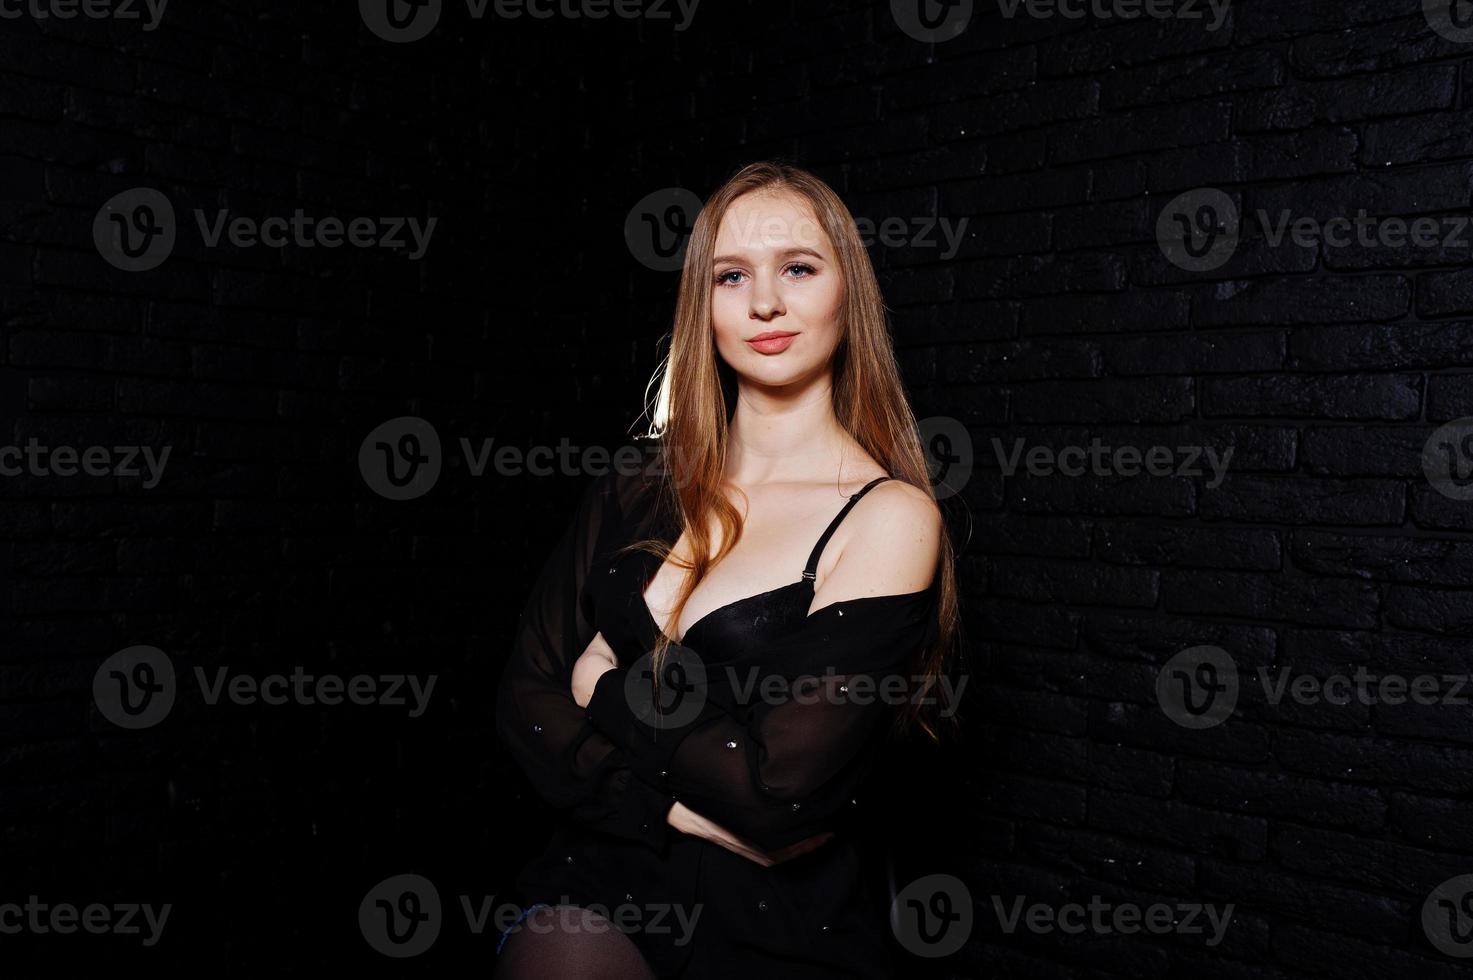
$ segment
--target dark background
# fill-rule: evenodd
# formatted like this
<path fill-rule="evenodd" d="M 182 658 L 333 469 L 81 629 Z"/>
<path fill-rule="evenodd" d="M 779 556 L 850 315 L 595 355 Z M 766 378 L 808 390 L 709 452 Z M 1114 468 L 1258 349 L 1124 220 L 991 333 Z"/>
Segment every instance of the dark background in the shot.
<path fill-rule="evenodd" d="M 1466 674 L 1473 630 L 1473 508 L 1434 491 L 1419 459 L 1432 430 L 1473 410 L 1473 284 L 1467 249 L 1273 247 L 1253 231 L 1223 268 L 1192 274 L 1167 263 L 1154 230 L 1167 200 L 1200 186 L 1222 189 L 1241 206 L 1315 216 L 1467 214 L 1473 173 L 1473 49 L 1430 30 L 1419 0 L 1240 0 L 1217 32 L 1194 20 L 1006 17 L 988 0 L 957 39 L 925 44 L 900 31 L 887 3 L 705 0 L 685 31 L 668 20 L 474 19 L 450 0 L 435 31 L 413 44 L 381 41 L 348 3 L 173 3 L 155 31 L 121 20 L 0 19 L 0 392 L 9 444 L 172 446 L 164 479 L 11 476 L 0 481 L 0 627 L 0 901 L 173 903 L 159 946 L 117 936 L 0 937 L 5 975 L 31 976 L 83 957 L 175 975 L 319 975 L 323 969 L 422 976 L 490 967 L 495 935 L 467 936 L 456 896 L 493 896 L 540 846 L 548 824 L 493 740 L 493 687 L 532 574 L 591 476 L 473 476 L 455 461 L 459 438 L 517 445 L 618 446 L 636 420 L 678 279 L 638 263 L 624 237 L 625 216 L 648 193 L 680 186 L 703 198 L 742 163 L 775 156 L 817 171 L 861 217 L 968 221 L 957 255 L 921 242 L 871 247 L 918 416 L 960 419 L 972 432 L 978 469 L 960 496 L 960 579 L 975 670 L 970 751 L 905 813 L 969 887 L 978 920 L 967 950 L 935 967 L 940 976 L 1449 977 L 1467 973 L 1422 934 L 1422 901 L 1443 879 L 1473 871 L 1473 718 L 1468 707 L 1276 709 L 1247 694 L 1229 723 L 1197 733 L 1170 723 L 1155 701 L 1158 667 L 1185 647 L 1218 644 L 1247 666 Z M 430 710 L 418 719 L 390 707 L 204 706 L 187 682 L 167 720 L 144 731 L 118 729 L 93 704 L 92 677 L 108 654 L 139 643 L 160 648 L 179 669 L 437 674 Z M 439 223 L 423 260 L 384 250 L 204 247 L 188 212 L 197 207 L 249 216 L 435 215 Z M 1237 903 L 1228 938 L 1003 934 L 992 898 L 1056 904 L 1100 894 L 1116 901 Z M 1097 436 L 1109 444 L 1234 446 L 1228 479 L 1001 477 L 989 440 L 1083 446 Z M 429 954 L 392 962 L 371 950 L 357 928 L 357 903 L 382 878 L 413 871 L 436 883 L 451 921 Z M 151 272 L 120 272 L 98 255 L 91 226 L 104 201 L 137 186 L 163 191 L 181 216 L 175 253 Z M 409 414 L 433 423 L 447 450 L 439 483 L 421 498 L 387 501 L 358 472 L 358 448 L 375 425 Z"/>

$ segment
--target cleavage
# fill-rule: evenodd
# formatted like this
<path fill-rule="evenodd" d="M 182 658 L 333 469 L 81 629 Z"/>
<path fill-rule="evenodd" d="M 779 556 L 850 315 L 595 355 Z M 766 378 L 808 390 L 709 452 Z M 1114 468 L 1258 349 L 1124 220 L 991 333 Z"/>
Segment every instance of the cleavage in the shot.
<path fill-rule="evenodd" d="M 686 628 L 671 632 L 668 617 L 686 571 L 672 563 L 656 564 L 651 555 L 655 570 L 641 591 L 641 598 L 656 626 L 673 638 L 684 639 L 691 629 L 713 614 L 742 602 L 805 582 L 801 574 L 808 553 L 786 546 L 730 554 L 708 574 L 688 601 L 682 616 Z M 759 543 L 748 540 L 746 531 L 738 548 Z"/>

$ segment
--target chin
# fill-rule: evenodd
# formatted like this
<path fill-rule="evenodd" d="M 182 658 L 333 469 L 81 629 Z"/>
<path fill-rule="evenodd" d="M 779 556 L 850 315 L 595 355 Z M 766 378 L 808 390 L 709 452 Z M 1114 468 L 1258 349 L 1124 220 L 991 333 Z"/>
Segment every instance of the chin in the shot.
<path fill-rule="evenodd" d="M 765 363 L 755 365 L 747 364 L 735 369 L 738 376 L 749 383 L 775 388 L 780 388 L 800 382 L 814 373 L 818 365 L 806 364 L 801 365 L 793 364 Z M 763 359 L 772 362 L 778 359 Z"/>

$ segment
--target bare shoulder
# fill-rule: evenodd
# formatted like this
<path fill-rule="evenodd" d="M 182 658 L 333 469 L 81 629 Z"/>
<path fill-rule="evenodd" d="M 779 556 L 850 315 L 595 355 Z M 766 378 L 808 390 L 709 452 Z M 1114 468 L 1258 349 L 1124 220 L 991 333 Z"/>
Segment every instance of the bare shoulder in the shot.
<path fill-rule="evenodd" d="M 855 508 L 856 514 L 866 507 L 870 515 L 886 515 L 893 518 L 927 518 L 933 514 L 939 525 L 940 513 L 932 494 L 928 491 L 897 478 L 886 480 L 873 487 Z"/>
<path fill-rule="evenodd" d="M 843 524 L 839 551 L 820 590 L 820 603 L 870 595 L 902 594 L 926 589 L 934 574 L 941 544 L 942 519 L 940 510 L 930 492 L 897 479 L 878 484 L 855 505 Z"/>
<path fill-rule="evenodd" d="M 860 545 L 860 553 L 923 566 L 929 572 L 938 555 L 942 521 L 940 510 L 930 492 L 895 478 L 877 485 L 856 505 L 849 519 L 853 523 L 844 548 Z"/>

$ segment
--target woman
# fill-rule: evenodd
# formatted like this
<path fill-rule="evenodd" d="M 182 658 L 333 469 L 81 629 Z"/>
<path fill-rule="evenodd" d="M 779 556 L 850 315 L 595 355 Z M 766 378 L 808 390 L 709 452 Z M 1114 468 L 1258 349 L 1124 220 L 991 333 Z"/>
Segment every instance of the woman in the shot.
<path fill-rule="evenodd" d="M 939 676 L 957 621 L 951 552 L 889 341 L 878 285 L 851 215 L 827 184 L 797 168 L 761 162 L 744 168 L 713 195 L 695 222 L 685 258 L 673 335 L 654 419 L 665 475 L 605 476 L 593 485 L 535 588 L 499 691 L 497 729 L 541 794 L 572 817 L 517 881 L 523 915 L 503 933 L 496 977 L 889 977 L 883 910 L 864 884 L 851 834 L 866 760 L 887 727 L 934 732 L 916 688 Z"/>

